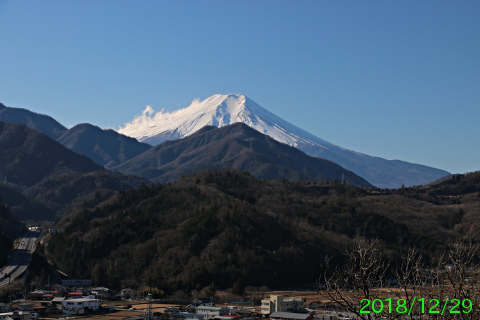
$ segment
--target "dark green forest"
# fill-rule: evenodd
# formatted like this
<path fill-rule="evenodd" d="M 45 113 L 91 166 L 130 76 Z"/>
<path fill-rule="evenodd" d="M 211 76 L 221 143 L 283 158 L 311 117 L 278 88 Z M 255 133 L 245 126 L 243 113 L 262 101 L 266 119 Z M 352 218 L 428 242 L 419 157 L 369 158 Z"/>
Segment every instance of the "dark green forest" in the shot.
<path fill-rule="evenodd" d="M 150 285 L 171 292 L 178 289 L 202 288 L 214 282 L 219 287 L 230 287 L 239 280 L 247 285 L 279 287 L 284 286 L 311 284 L 318 278 L 325 255 L 333 257 L 332 263 L 341 263 L 344 250 L 358 237 L 379 238 L 385 257 L 394 264 L 409 247 L 417 246 L 426 264 L 449 247 L 453 239 L 470 227 L 480 214 L 480 200 L 478 175 L 453 177 L 457 182 L 445 181 L 430 187 L 402 188 L 397 190 L 365 189 L 338 181 L 331 183 L 276 181 L 267 181 L 254 178 L 247 172 L 232 169 L 218 170 L 205 169 L 189 176 L 180 178 L 176 183 L 144 185 L 137 189 L 124 191 L 92 210 L 85 210 L 74 216 L 65 216 L 59 223 L 60 233 L 52 237 L 47 248 L 48 255 L 60 270 L 73 277 L 91 277 L 96 285 L 119 288 L 122 280 L 129 280 L 133 286 Z"/>

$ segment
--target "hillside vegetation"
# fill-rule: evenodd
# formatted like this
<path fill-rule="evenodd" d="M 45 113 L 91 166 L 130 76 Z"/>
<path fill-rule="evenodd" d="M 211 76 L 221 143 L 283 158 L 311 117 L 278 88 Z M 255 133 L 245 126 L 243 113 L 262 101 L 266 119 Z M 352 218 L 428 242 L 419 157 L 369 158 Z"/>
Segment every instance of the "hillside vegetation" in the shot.
<path fill-rule="evenodd" d="M 26 230 L 25 226 L 16 219 L 9 208 L 4 204 L 0 197 L 0 268 L 7 263 L 8 259 L 8 254 L 13 247 L 12 239 L 20 236 Z"/>
<path fill-rule="evenodd" d="M 8 206 L 3 202 L 0 196 L 0 232 L 3 232 L 11 238 L 15 238 L 21 236 L 26 230 L 25 225 L 18 220 L 14 215 Z"/>
<path fill-rule="evenodd" d="M 16 216 L 23 221 L 28 220 L 53 220 L 75 207 L 82 206 L 85 201 L 91 202 L 106 191 L 118 191 L 139 186 L 144 179 L 110 172 L 83 155 L 75 153 L 49 137 L 45 134 L 21 124 L 7 124 L 0 121 L 0 195 L 9 206 L 13 209 Z"/>
<path fill-rule="evenodd" d="M 58 226 L 62 232 L 52 237 L 47 252 L 59 269 L 70 275 L 92 277 L 95 284 L 118 288 L 121 280 L 128 280 L 137 285 L 148 284 L 162 288 L 167 291 L 203 287 L 213 282 L 218 286 L 229 287 L 238 281 L 253 285 L 283 286 L 313 283 L 322 271 L 321 265 L 325 256 L 333 256 L 332 263 L 341 263 L 343 249 L 352 244 L 352 240 L 360 236 L 379 239 L 385 257 L 395 264 L 408 247 L 418 247 L 423 256 L 423 262 L 427 264 L 451 245 L 452 240 L 480 219 L 479 173 L 463 176 L 426 188 L 404 188 L 396 190 L 368 190 L 345 183 L 290 182 L 286 180 L 268 181 L 256 179 L 246 172 L 231 169 L 217 170 L 205 169 L 170 184 L 144 185 L 137 189 L 123 192 L 93 210 L 86 210 L 75 216 L 65 217 Z"/>

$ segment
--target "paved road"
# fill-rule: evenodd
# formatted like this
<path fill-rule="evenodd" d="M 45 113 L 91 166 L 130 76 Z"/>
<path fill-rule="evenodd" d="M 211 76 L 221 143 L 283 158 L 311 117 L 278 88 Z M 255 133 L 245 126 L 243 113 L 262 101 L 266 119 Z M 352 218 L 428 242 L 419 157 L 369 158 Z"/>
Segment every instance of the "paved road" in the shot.
<path fill-rule="evenodd" d="M 37 240 L 39 236 L 39 232 L 28 231 L 23 237 L 18 247 L 14 250 L 13 257 L 0 271 L 0 287 L 8 285 L 9 280 L 12 282 L 21 276 L 26 270 L 30 262 L 32 253 L 34 252 Z M 10 275 L 10 279 L 9 279 L 8 275 Z"/>

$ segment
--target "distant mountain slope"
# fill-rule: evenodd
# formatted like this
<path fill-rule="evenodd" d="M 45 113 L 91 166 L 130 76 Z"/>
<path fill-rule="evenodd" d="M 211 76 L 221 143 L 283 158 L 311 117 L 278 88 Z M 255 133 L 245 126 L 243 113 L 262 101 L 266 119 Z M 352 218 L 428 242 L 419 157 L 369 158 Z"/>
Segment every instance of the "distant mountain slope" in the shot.
<path fill-rule="evenodd" d="M 43 133 L 21 124 L 6 124 L 0 121 L 0 185 L 0 194 L 4 196 L 4 202 L 11 206 L 18 218 L 22 220 L 53 220 L 59 215 L 66 213 L 74 206 L 79 207 L 84 206 L 88 202 L 87 207 L 104 200 L 101 194 L 110 194 L 101 190 L 118 191 L 137 187 L 146 180 L 110 172 L 83 155 L 78 154 L 63 146 Z"/>
<path fill-rule="evenodd" d="M 66 128 L 50 116 L 39 114 L 26 109 L 7 107 L 0 103 L 0 121 L 7 123 L 14 123 L 23 124 L 33 129 L 43 132 L 51 138 L 56 140 L 69 149 L 85 155 L 97 163 L 107 168 L 112 167 L 132 158 L 149 149 L 151 146 L 145 143 L 138 142 L 135 138 L 128 137 L 110 129 L 105 130 L 90 124 L 79 124 L 70 129 Z"/>
<path fill-rule="evenodd" d="M 238 123 L 220 128 L 208 126 L 185 138 L 177 140 L 165 142 L 114 168 L 124 173 L 135 174 L 159 182 L 173 181 L 180 176 L 208 166 L 231 167 L 248 171 L 255 177 L 269 180 L 278 179 L 328 181 L 344 179 L 352 184 L 365 187 L 372 187 L 368 182 L 351 172 L 328 160 L 312 157 L 295 148 L 279 142 L 257 131 L 242 123 Z"/>
<path fill-rule="evenodd" d="M 66 147 L 78 153 L 84 154 L 97 163 L 108 168 L 118 165 L 148 150 L 151 146 L 147 144 L 139 142 L 135 139 L 118 133 L 112 129 L 105 130 L 93 125 L 84 123 L 77 125 L 63 133 L 57 140 L 59 142 Z"/>
<path fill-rule="evenodd" d="M 51 220 L 55 219 L 56 215 L 54 211 L 48 208 L 40 202 L 23 195 L 21 191 L 14 189 L 10 184 L 0 183 L 0 198 L 4 199 L 5 201 L 14 213 L 16 217 L 20 218 L 24 221 L 31 220 Z"/>
<path fill-rule="evenodd" d="M 86 157 L 78 154 L 68 149 L 42 133 L 20 124 L 7 124 L 0 121 L 0 178 L 5 179 L 9 182 L 29 187 L 35 184 L 47 176 L 55 172 L 68 170 L 69 171 L 87 172 L 102 169 L 102 167 Z"/>
<path fill-rule="evenodd" d="M 136 138 L 140 141 L 155 145 L 167 140 L 178 139 L 192 134 L 206 125 L 212 125 L 220 127 L 238 122 L 242 122 L 262 133 L 269 135 L 276 140 L 298 148 L 310 155 L 321 157 L 335 162 L 358 174 L 374 185 L 379 187 L 396 188 L 402 186 L 421 185 L 437 179 L 448 174 L 446 171 L 425 166 L 397 160 L 393 161 L 367 155 L 342 148 L 317 137 L 280 118 L 257 104 L 252 100 L 241 94 L 235 95 L 221 95 L 217 94 L 202 101 L 195 100 L 189 107 L 171 112 L 161 112 L 154 114 L 152 109 L 147 109 L 144 113 L 122 127 L 119 132 Z"/>
<path fill-rule="evenodd" d="M 26 109 L 6 107 L 6 106 L 0 103 L 0 121 L 7 123 L 16 123 L 23 124 L 29 127 L 37 130 L 42 132 L 46 134 L 50 137 L 54 139 L 58 138 L 67 128 L 62 125 L 50 116 L 45 115 L 36 113 Z"/>
<path fill-rule="evenodd" d="M 21 235 L 26 231 L 25 225 L 18 221 L 11 211 L 0 197 L 0 232 L 4 232 L 10 236 L 11 238 L 15 238 Z"/>

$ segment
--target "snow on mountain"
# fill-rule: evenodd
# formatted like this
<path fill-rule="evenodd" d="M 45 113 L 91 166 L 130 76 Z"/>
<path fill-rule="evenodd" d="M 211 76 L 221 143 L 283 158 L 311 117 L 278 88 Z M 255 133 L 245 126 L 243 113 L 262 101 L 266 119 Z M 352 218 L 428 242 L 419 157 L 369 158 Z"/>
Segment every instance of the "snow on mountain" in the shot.
<path fill-rule="evenodd" d="M 156 112 L 149 106 L 139 115 L 119 129 L 118 132 L 135 138 L 142 142 L 156 145 L 168 140 L 178 139 L 189 135 L 208 125 L 213 125 L 219 127 L 241 122 L 279 141 L 298 148 L 309 155 L 324 158 L 335 162 L 352 171 L 378 187 L 391 188 L 397 188 L 401 186 L 422 185 L 437 179 L 448 174 L 447 171 L 398 160 L 388 160 L 371 156 L 339 147 L 311 134 L 273 114 L 242 94 L 232 95 L 225 95 L 217 94 L 202 101 L 194 100 L 188 107 L 171 112 L 162 111 Z"/>
<path fill-rule="evenodd" d="M 305 131 L 273 114 L 242 94 L 234 95 L 225 95 L 217 94 L 202 101 L 194 100 L 189 107 L 171 112 L 156 112 L 148 105 L 142 114 L 120 128 L 118 132 L 136 138 L 140 141 L 156 145 L 166 140 L 178 139 L 191 134 L 208 125 L 220 127 L 238 122 L 242 122 L 262 133 L 266 134 L 278 141 L 297 147 L 302 144 L 307 144 L 336 149 L 340 148 Z"/>

